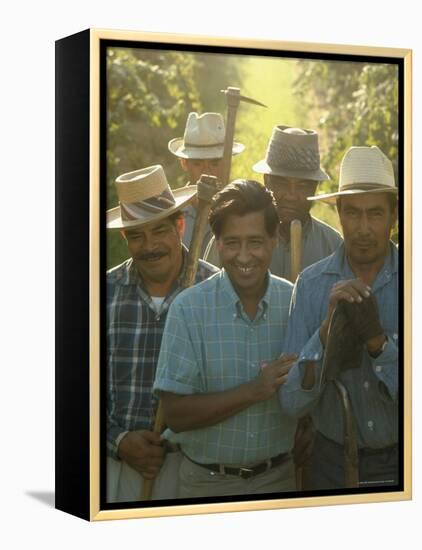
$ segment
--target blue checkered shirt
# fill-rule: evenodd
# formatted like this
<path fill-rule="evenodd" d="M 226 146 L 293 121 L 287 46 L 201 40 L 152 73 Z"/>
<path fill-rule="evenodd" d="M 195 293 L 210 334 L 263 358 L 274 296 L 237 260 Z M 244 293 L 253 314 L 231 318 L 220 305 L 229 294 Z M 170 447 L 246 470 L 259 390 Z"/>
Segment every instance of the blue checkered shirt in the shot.
<path fill-rule="evenodd" d="M 259 305 L 255 319 L 251 320 L 245 312 L 224 268 L 208 280 L 180 294 L 170 307 L 158 362 L 154 391 L 160 390 L 181 394 L 192 394 L 222 392 L 250 381 L 257 376 L 262 362 L 275 359 L 282 353 L 292 287 L 288 281 L 269 275 L 267 290 Z M 292 449 L 296 422 L 282 413 L 277 395 L 272 398 L 255 404 L 218 424 L 209 427 L 178 433 L 167 430 L 165 436 L 171 441 L 180 444 L 183 451 L 191 458 L 200 463 L 219 463 L 227 465 L 251 465 Z"/>
<path fill-rule="evenodd" d="M 181 282 L 188 252 L 183 248 L 183 265 L 182 274 L 169 294 L 165 298 L 158 314 L 155 309 L 150 296 L 143 286 L 141 278 L 131 258 L 107 272 L 107 450 L 110 455 L 117 459 L 116 439 L 122 432 L 143 429 L 152 429 L 157 400 L 152 396 L 152 388 L 162 336 L 169 306 L 181 289 Z M 217 271 L 210 263 L 199 260 L 195 282 L 202 281 Z"/>

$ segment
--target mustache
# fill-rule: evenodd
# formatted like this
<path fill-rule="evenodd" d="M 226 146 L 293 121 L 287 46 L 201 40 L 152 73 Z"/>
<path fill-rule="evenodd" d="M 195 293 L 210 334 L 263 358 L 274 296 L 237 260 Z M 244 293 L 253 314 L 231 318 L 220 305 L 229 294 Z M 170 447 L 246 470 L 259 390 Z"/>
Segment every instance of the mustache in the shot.
<path fill-rule="evenodd" d="M 163 251 L 157 251 L 153 252 L 150 252 L 142 253 L 136 256 L 136 260 L 145 261 L 153 260 L 158 259 L 166 255 L 167 254 Z"/>

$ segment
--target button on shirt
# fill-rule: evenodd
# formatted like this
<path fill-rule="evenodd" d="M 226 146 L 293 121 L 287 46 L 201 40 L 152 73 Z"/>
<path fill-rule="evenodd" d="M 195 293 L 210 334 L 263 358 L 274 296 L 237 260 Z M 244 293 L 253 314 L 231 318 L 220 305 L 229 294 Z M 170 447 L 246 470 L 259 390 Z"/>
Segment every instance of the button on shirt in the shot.
<path fill-rule="evenodd" d="M 287 381 L 281 388 L 280 397 L 283 407 L 289 414 L 300 416 L 311 411 L 316 428 L 326 437 L 340 444 L 344 444 L 342 412 L 336 390 L 330 381 L 320 388 L 320 380 L 323 350 L 319 335 L 319 327 L 327 312 L 329 292 L 337 281 L 356 278 L 346 260 L 343 244 L 333 255 L 308 268 L 299 276 L 293 293 L 286 348 L 291 352 L 300 353 L 298 363 L 290 370 Z M 339 378 L 348 391 L 357 426 L 358 447 L 380 448 L 397 443 L 398 437 L 398 265 L 398 249 L 390 242 L 388 255 L 372 286 L 372 292 L 377 300 L 381 324 L 389 341 L 378 358 L 372 358 L 365 349 L 361 366 L 340 373 Z M 316 361 L 316 381 L 312 390 L 303 390 L 301 385 L 306 361 Z"/>
<path fill-rule="evenodd" d="M 326 257 L 335 251 L 342 242 L 342 237 L 335 229 L 314 217 L 310 216 L 303 225 L 302 236 L 302 253 L 301 270 L 316 262 Z M 285 240 L 280 234 L 278 243 L 274 251 L 270 268 L 271 273 L 284 278 L 289 278 L 291 273 L 291 251 L 290 242 Z M 208 246 L 204 256 L 205 259 L 215 265 L 220 265 L 219 255 L 213 238 Z"/>
<path fill-rule="evenodd" d="M 156 400 L 152 395 L 152 386 L 166 318 L 169 306 L 181 289 L 182 274 L 171 291 L 164 300 L 158 313 L 150 296 L 143 286 L 142 280 L 131 258 L 107 272 L 107 440 L 107 450 L 112 457 L 116 458 L 118 436 L 127 430 L 152 429 Z M 195 282 L 204 280 L 215 272 L 216 268 L 205 262 L 199 261 Z M 187 252 L 184 248 L 182 275 L 186 262 Z"/>
<path fill-rule="evenodd" d="M 219 393 L 255 379 L 263 362 L 275 359 L 282 353 L 292 286 L 289 282 L 269 275 L 266 293 L 260 302 L 255 320 L 251 320 L 245 312 L 227 274 L 224 269 L 205 282 L 189 289 L 177 297 L 170 308 L 162 343 L 154 389 L 181 394 Z M 164 435 L 173 442 L 180 443 L 183 451 L 196 462 L 241 465 L 253 464 L 292 449 L 296 422 L 282 413 L 277 395 L 265 401 L 259 402 L 214 426 L 178 433 L 167 430 Z"/>

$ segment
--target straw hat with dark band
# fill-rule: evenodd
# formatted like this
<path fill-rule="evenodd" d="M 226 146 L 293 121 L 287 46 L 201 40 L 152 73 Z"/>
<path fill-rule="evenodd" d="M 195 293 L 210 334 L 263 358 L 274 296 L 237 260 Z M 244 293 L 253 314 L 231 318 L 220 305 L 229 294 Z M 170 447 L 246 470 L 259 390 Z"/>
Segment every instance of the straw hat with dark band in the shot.
<path fill-rule="evenodd" d="M 222 115 L 218 113 L 206 113 L 199 115 L 195 112 L 191 112 L 188 116 L 184 136 L 171 140 L 168 144 L 169 151 L 176 156 L 187 159 L 215 159 L 223 157 L 225 134 L 225 127 Z M 243 144 L 235 142 L 233 144 L 232 155 L 240 154 L 245 148 Z"/>
<path fill-rule="evenodd" d="M 337 192 L 333 193 L 317 195 L 312 197 L 308 197 L 308 200 L 320 200 L 331 204 L 335 204 L 337 197 L 341 196 L 368 193 L 375 193 L 384 192 L 397 194 L 398 191 L 395 185 L 394 172 L 393 167 L 391 162 L 381 150 L 376 146 L 353 146 L 346 153 L 343 158 L 340 168 L 339 187 Z"/>
<path fill-rule="evenodd" d="M 120 205 L 107 211 L 107 229 L 116 230 L 128 229 L 165 218 L 184 206 L 196 195 L 197 190 L 195 185 L 191 185 L 171 191 L 161 164 L 149 167 L 124 174 L 118 177 L 115 182 Z"/>

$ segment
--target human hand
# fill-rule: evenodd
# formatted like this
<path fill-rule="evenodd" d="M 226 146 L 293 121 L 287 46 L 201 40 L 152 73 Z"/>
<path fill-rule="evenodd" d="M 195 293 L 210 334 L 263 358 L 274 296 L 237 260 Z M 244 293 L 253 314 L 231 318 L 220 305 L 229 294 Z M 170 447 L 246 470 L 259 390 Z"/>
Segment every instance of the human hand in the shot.
<path fill-rule="evenodd" d="M 253 382 L 255 391 L 259 401 L 268 399 L 273 396 L 281 385 L 286 381 L 288 373 L 297 359 L 298 358 L 297 354 L 283 354 L 274 361 L 261 363 L 259 374 Z"/>
<path fill-rule="evenodd" d="M 129 431 L 122 439 L 118 448 L 118 454 L 119 458 L 127 463 L 138 472 L 146 479 L 152 479 L 156 477 L 163 463 L 165 454 L 164 440 L 161 440 L 160 434 L 146 430 L 138 430 L 136 431 Z"/>
<path fill-rule="evenodd" d="M 343 306 L 345 313 L 354 331 L 360 339 L 362 343 L 369 345 L 373 342 L 376 346 L 378 341 L 378 348 L 383 343 L 385 338 L 383 329 L 380 323 L 379 317 L 378 306 L 375 298 L 372 294 L 359 303 L 344 303 Z"/>

